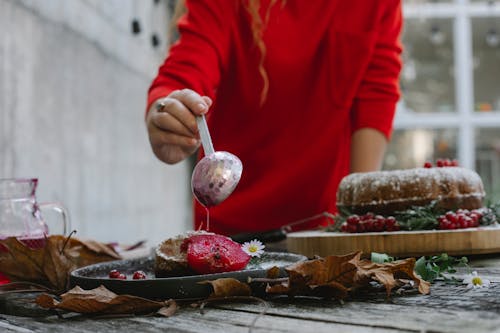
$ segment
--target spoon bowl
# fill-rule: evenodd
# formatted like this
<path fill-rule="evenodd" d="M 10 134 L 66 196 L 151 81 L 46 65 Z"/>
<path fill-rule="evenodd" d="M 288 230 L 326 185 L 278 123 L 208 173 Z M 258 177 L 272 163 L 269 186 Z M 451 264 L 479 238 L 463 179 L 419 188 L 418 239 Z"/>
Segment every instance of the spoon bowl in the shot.
<path fill-rule="evenodd" d="M 196 199 L 205 207 L 211 207 L 219 204 L 227 198 L 233 191 L 237 185 L 241 177 L 243 167 L 240 159 L 235 155 L 225 151 L 214 151 L 207 124 L 204 116 L 197 116 L 197 122 L 205 155 L 197 164 L 192 172 L 191 185 L 192 191 Z"/>
<path fill-rule="evenodd" d="M 237 185 L 241 177 L 242 171 L 242 164 L 239 158 L 233 154 L 223 151 L 217 151 L 202 158 L 195 167 L 192 174 L 191 184 L 193 193 L 198 201 L 205 207 L 211 207 L 217 205 L 226 199 L 233 191 Z"/>

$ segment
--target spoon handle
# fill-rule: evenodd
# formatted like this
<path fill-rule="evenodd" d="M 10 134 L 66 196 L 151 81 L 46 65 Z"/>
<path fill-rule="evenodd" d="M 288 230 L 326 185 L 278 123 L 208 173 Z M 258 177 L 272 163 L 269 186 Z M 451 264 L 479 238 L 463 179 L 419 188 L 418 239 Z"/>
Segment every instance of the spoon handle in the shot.
<path fill-rule="evenodd" d="M 196 116 L 197 124 L 200 134 L 200 136 L 204 151 L 205 155 L 206 156 L 210 155 L 214 153 L 214 149 L 206 120 L 204 115 L 200 115 L 202 116 Z"/>

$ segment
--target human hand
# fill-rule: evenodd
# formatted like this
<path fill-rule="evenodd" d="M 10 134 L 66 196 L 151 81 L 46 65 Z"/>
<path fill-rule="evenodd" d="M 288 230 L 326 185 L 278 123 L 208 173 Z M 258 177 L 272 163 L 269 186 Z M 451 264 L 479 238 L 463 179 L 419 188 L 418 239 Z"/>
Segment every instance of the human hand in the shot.
<path fill-rule="evenodd" d="M 174 91 L 166 97 L 154 103 L 146 118 L 146 122 L 150 143 L 153 151 L 157 158 L 166 163 L 173 164 L 183 160 L 195 152 L 200 145 L 198 129 L 195 117 L 206 113 L 212 104 L 212 100 L 206 96 L 202 96 L 190 89 L 183 89 Z"/>

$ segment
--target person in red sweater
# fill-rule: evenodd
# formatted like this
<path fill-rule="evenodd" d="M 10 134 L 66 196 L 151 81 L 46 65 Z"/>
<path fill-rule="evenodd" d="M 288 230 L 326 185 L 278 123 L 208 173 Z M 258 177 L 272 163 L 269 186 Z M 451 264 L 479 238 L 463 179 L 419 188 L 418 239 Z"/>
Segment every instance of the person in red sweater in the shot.
<path fill-rule="evenodd" d="M 210 209 L 210 231 L 228 235 L 244 232 L 263 232 L 325 212 L 336 213 L 336 191 L 341 178 L 350 172 L 379 170 L 392 127 L 395 106 L 399 98 L 398 78 L 401 68 L 401 51 L 400 34 L 402 26 L 401 0 L 285 0 L 186 0 L 187 12 L 178 20 L 179 40 L 173 44 L 166 59 L 149 89 L 146 122 L 153 153 L 162 161 L 171 164 L 184 160 L 198 150 L 200 142 L 195 115 L 206 114 L 215 149 L 230 152 L 239 157 L 244 165 L 242 177 L 234 192 L 221 204 Z M 206 211 L 195 201 L 195 229 L 206 219 Z"/>

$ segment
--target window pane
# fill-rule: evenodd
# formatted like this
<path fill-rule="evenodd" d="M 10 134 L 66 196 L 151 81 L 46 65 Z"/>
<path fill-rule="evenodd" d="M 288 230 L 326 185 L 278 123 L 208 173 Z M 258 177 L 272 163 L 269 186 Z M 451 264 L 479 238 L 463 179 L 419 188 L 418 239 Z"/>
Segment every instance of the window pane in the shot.
<path fill-rule="evenodd" d="M 385 157 L 383 169 L 387 170 L 396 169 L 403 169 L 423 166 L 426 161 L 430 161 L 434 163 L 438 158 L 444 158 L 455 159 L 457 155 L 457 129 L 416 129 L 414 130 L 395 130 L 392 139 Z"/>
<path fill-rule="evenodd" d="M 482 128 L 476 130 L 475 134 L 476 140 L 476 169 L 482 178 L 488 198 L 489 198 L 496 202 L 500 200 L 500 128 Z"/>
<path fill-rule="evenodd" d="M 474 83 L 475 111 L 491 111 L 493 110 L 500 111 L 500 37 L 498 28 L 500 28 L 500 17 L 487 17 L 483 18 L 472 18 L 473 38 L 473 45 Z"/>
<path fill-rule="evenodd" d="M 401 77 L 401 84 L 406 111 L 423 112 L 452 112 L 456 110 L 455 104 L 454 81 L 453 37 L 453 19 L 406 19 L 403 36 L 404 50 L 403 57 L 404 65 Z"/>

